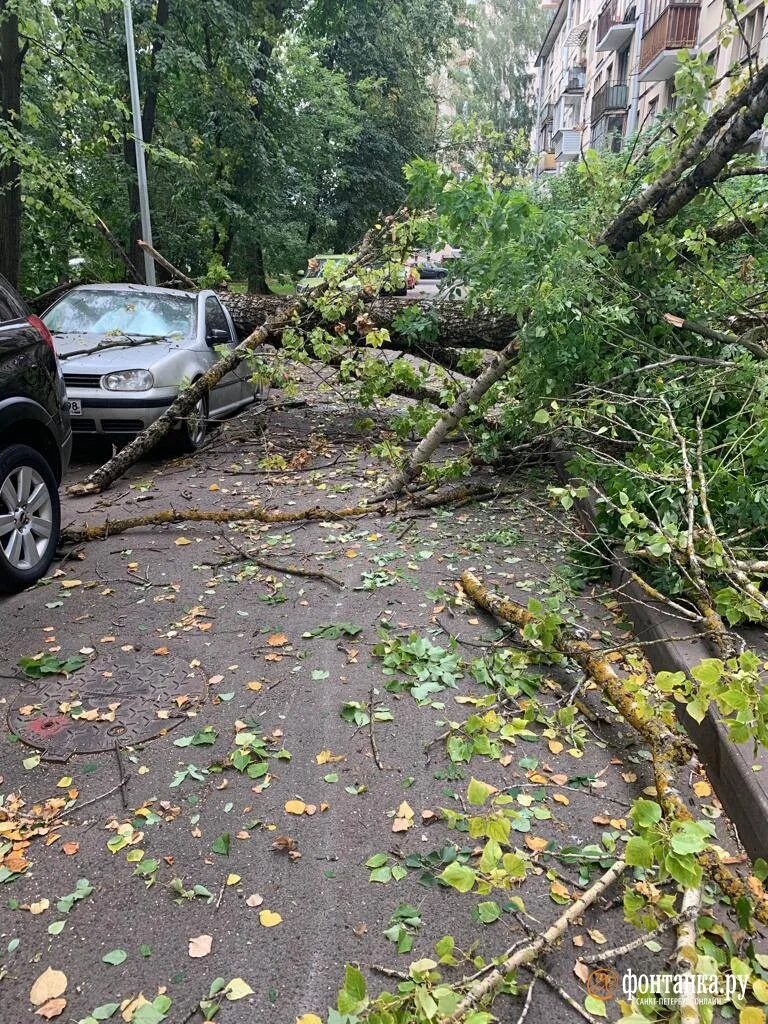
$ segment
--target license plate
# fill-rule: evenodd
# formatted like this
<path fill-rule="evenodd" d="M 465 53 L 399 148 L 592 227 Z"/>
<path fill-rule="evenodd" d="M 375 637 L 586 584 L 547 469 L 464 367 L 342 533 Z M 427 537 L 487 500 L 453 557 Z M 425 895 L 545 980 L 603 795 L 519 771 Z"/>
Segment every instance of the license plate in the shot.
<path fill-rule="evenodd" d="M 82 405 L 80 399 L 68 399 L 67 402 L 70 416 L 82 416 Z"/>

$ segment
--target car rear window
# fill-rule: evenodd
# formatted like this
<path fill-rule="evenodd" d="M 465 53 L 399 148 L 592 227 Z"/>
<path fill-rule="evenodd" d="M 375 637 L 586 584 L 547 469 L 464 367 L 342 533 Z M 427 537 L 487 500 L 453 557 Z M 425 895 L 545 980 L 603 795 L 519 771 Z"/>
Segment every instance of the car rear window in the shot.
<path fill-rule="evenodd" d="M 196 303 L 192 297 L 160 294 L 150 292 L 108 289 L 74 289 L 53 306 L 43 318 L 50 331 L 55 334 L 106 335 L 141 337 L 187 337 L 193 334 Z"/>

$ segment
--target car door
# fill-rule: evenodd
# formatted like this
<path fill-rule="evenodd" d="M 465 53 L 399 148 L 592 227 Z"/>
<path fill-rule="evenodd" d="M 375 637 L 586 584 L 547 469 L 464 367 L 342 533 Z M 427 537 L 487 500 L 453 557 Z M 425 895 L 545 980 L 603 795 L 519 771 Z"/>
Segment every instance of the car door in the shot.
<path fill-rule="evenodd" d="M 218 298 L 210 294 L 205 300 L 204 314 L 205 320 L 205 338 L 211 354 L 211 365 L 219 359 L 216 349 L 223 345 L 231 349 L 235 343 L 232 329 Z M 210 412 L 219 414 L 230 410 L 242 401 L 242 380 L 237 371 L 232 371 L 224 376 L 210 395 Z M 225 332 L 220 340 L 211 335 L 213 331 Z"/>
<path fill-rule="evenodd" d="M 238 377 L 240 384 L 239 393 L 240 399 L 243 403 L 254 400 L 255 395 L 255 387 L 251 380 L 252 376 L 251 368 L 247 360 L 243 360 L 235 369 L 234 373 Z M 231 316 L 227 307 L 222 307 L 234 344 L 238 343 L 237 333 Z"/>

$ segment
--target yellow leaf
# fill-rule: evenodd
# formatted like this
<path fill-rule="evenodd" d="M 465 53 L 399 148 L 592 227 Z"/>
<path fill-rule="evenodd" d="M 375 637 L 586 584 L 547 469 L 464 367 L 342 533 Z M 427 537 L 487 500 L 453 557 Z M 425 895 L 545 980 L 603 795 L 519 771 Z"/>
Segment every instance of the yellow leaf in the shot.
<path fill-rule="evenodd" d="M 553 800 L 561 805 L 568 806 L 570 802 L 568 798 L 563 794 L 557 793 L 553 795 Z"/>
<path fill-rule="evenodd" d="M 307 1013 L 296 1019 L 296 1024 L 323 1024 L 323 1023 L 320 1017 L 313 1013 Z"/>
<path fill-rule="evenodd" d="M 300 815 L 304 814 L 307 806 L 302 800 L 290 800 L 285 803 L 284 808 L 287 813 L 295 815 Z"/>
<path fill-rule="evenodd" d="M 30 990 L 29 999 L 34 1006 L 40 1006 L 50 1000 L 60 997 L 66 990 L 68 982 L 67 977 L 64 972 L 48 967 L 37 979 Z"/>
<path fill-rule="evenodd" d="M 765 1012 L 762 1008 L 754 1007 L 745 1007 L 740 1010 L 739 1017 L 739 1024 L 765 1024 Z"/>
<path fill-rule="evenodd" d="M 238 884 L 241 880 L 241 876 L 231 873 L 227 875 L 226 884 L 229 886 L 233 886 Z"/>
<path fill-rule="evenodd" d="M 555 740 L 548 740 L 548 747 L 551 753 L 556 755 L 560 753 L 564 749 L 564 745 L 560 742 Z"/>
<path fill-rule="evenodd" d="M 599 944 L 603 944 L 607 942 L 605 935 L 597 929 L 586 929 L 589 935 L 595 943 Z"/>
<path fill-rule="evenodd" d="M 533 797 L 529 794 L 522 793 L 518 795 L 517 800 L 520 805 L 524 807 L 530 807 L 533 802 Z"/>
<path fill-rule="evenodd" d="M 82 586 L 82 580 L 71 579 L 69 580 L 64 580 L 61 582 L 61 586 L 66 589 L 76 588 L 74 587 Z"/>
<path fill-rule="evenodd" d="M 544 850 L 548 844 L 548 840 L 543 838 L 527 835 L 524 838 L 525 845 L 534 852 L 538 852 Z"/>
<path fill-rule="evenodd" d="M 30 904 L 29 909 L 31 914 L 35 915 L 39 915 L 49 908 L 50 902 L 46 897 L 34 903 Z"/>
<path fill-rule="evenodd" d="M 278 925 L 282 922 L 282 918 L 280 914 L 266 909 L 259 912 L 259 918 L 261 925 L 266 928 L 274 927 Z"/>
<path fill-rule="evenodd" d="M 57 787 L 66 789 L 71 786 L 73 781 L 72 777 L 68 776 L 63 776 L 57 783 Z"/>
<path fill-rule="evenodd" d="M 705 779 L 694 783 L 693 790 L 698 797 L 708 797 L 713 793 L 710 784 Z"/>
<path fill-rule="evenodd" d="M 176 546 L 184 546 L 189 545 L 192 543 L 189 539 L 183 536 L 177 538 L 174 542 Z"/>
<path fill-rule="evenodd" d="M 288 642 L 287 636 L 283 633 L 277 633 L 269 636 L 267 640 L 267 644 L 272 647 L 278 647 L 285 646 Z"/>
<path fill-rule="evenodd" d="M 558 880 L 555 880 L 551 883 L 550 890 L 551 895 L 565 899 L 570 899 L 570 893 L 566 886 Z"/>
<path fill-rule="evenodd" d="M 316 755 L 315 760 L 318 765 L 323 765 L 329 763 L 344 761 L 346 759 L 344 755 L 335 755 L 329 750 L 322 750 Z"/>
<path fill-rule="evenodd" d="M 254 681 L 247 683 L 247 689 L 254 692 L 259 692 L 263 688 L 263 684 L 258 681 Z"/>

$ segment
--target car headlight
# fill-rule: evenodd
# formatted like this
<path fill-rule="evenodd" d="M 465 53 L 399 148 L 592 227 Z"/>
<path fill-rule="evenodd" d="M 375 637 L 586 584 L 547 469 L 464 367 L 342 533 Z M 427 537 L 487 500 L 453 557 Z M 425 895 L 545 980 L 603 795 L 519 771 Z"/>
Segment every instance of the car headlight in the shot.
<path fill-rule="evenodd" d="M 101 384 L 104 389 L 116 391 L 128 391 L 135 392 L 151 390 L 154 386 L 154 377 L 150 371 L 142 369 L 134 369 L 130 370 L 118 371 L 104 375 L 101 379 Z"/>

